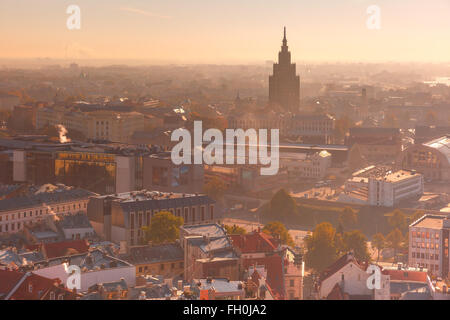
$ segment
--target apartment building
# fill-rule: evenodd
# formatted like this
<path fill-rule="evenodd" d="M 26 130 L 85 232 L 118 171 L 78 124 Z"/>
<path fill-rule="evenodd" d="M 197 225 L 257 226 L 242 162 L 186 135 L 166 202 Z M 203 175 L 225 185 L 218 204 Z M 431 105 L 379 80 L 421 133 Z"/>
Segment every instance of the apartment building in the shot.
<path fill-rule="evenodd" d="M 23 230 L 25 225 L 38 222 L 44 219 L 48 216 L 53 215 L 75 214 L 79 212 L 86 212 L 89 197 L 96 194 L 83 189 L 69 187 L 62 185 L 55 185 L 47 184 L 38 187 L 32 186 L 25 191 L 15 196 L 0 200 L 0 234 L 9 234 L 18 232 Z"/>
<path fill-rule="evenodd" d="M 391 207 L 396 205 L 403 201 L 419 198 L 423 194 L 424 186 L 424 180 L 422 175 L 413 171 L 400 170 L 395 172 L 389 171 L 381 174 L 375 173 L 360 174 L 355 175 L 346 182 L 344 191 L 339 196 L 339 201 L 352 203 L 365 204 L 376 206 L 380 206 Z"/>
<path fill-rule="evenodd" d="M 87 209 L 87 214 L 94 229 L 99 235 L 105 237 L 105 239 L 116 243 L 125 242 L 128 247 L 137 245 L 143 242 L 144 236 L 142 227 L 149 225 L 153 216 L 157 213 L 163 211 L 168 211 L 175 215 L 184 219 L 184 223 L 190 225 L 217 221 L 221 212 L 217 210 L 215 201 L 205 195 L 195 194 L 167 193 L 152 191 L 143 190 L 116 194 L 91 197 Z"/>
<path fill-rule="evenodd" d="M 449 263 L 450 265 L 449 249 L 450 219 L 444 215 L 425 215 L 413 223 L 409 227 L 409 253 L 408 260 L 410 266 L 416 266 L 428 269 L 431 274 L 436 276 L 445 278 L 450 276 Z"/>

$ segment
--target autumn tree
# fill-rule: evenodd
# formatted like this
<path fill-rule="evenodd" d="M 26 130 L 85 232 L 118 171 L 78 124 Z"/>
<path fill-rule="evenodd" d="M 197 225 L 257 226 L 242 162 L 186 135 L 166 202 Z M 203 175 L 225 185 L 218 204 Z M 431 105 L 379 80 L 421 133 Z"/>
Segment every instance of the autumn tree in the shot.
<path fill-rule="evenodd" d="M 226 186 L 224 182 L 222 180 L 217 177 L 213 177 L 209 182 L 204 185 L 204 191 L 207 195 L 213 199 L 218 201 L 222 200 L 226 190 Z"/>
<path fill-rule="evenodd" d="M 291 246 L 295 246 L 295 244 L 293 240 L 285 226 L 281 222 L 275 221 L 269 223 L 265 225 L 262 231 L 267 234 L 271 235 L 275 238 L 280 239 L 281 243 L 284 244 Z"/>
<path fill-rule="evenodd" d="M 419 210 L 415 212 L 412 215 L 408 216 L 407 221 L 408 219 L 408 225 L 409 225 L 416 221 L 425 215 L 425 213 L 423 211 Z"/>
<path fill-rule="evenodd" d="M 372 238 L 372 247 L 377 249 L 377 262 L 379 261 L 380 253 L 386 246 L 386 240 L 383 234 L 381 233 L 376 233 Z"/>
<path fill-rule="evenodd" d="M 397 251 L 402 248 L 403 236 L 401 231 L 397 228 L 396 228 L 390 232 L 387 236 L 386 239 L 389 247 L 394 249 L 394 255 L 397 256 Z"/>
<path fill-rule="evenodd" d="M 297 211 L 297 205 L 295 201 L 285 189 L 280 189 L 272 198 L 269 203 L 269 212 L 271 217 L 276 217 L 283 221 L 289 220 L 291 218 L 296 215 Z"/>
<path fill-rule="evenodd" d="M 183 225 L 184 221 L 182 217 L 178 217 L 174 215 L 170 212 L 162 211 L 157 213 L 151 218 L 150 225 L 142 228 L 146 236 L 146 240 L 151 242 L 153 244 L 158 244 L 175 242 L 179 237 L 179 228 Z"/>
<path fill-rule="evenodd" d="M 232 235 L 242 235 L 247 233 L 245 229 L 235 224 L 231 226 L 229 225 L 224 225 L 225 231 L 226 229 L 227 234 Z"/>
<path fill-rule="evenodd" d="M 389 215 L 388 222 L 389 224 L 393 229 L 398 228 L 400 231 L 405 232 L 407 228 L 407 222 L 406 215 L 400 209 L 396 209 L 391 213 Z"/>
<path fill-rule="evenodd" d="M 361 231 L 357 230 L 354 230 L 349 232 L 344 233 L 343 237 L 343 241 L 345 252 L 353 251 L 356 258 L 361 261 L 370 261 L 370 255 L 367 246 L 367 239 L 365 235 Z"/>
<path fill-rule="evenodd" d="M 327 222 L 323 222 L 315 227 L 312 235 L 306 236 L 304 240 L 307 250 L 305 256 L 305 260 L 308 266 L 313 269 L 317 272 L 321 272 L 335 261 L 337 257 L 338 251 L 336 247 L 336 231 L 331 224 Z"/>
<path fill-rule="evenodd" d="M 356 213 L 352 208 L 347 206 L 343 210 L 339 215 L 339 220 L 340 226 L 341 224 L 344 229 L 350 229 L 356 227 L 356 226 L 358 222 L 358 217 Z"/>

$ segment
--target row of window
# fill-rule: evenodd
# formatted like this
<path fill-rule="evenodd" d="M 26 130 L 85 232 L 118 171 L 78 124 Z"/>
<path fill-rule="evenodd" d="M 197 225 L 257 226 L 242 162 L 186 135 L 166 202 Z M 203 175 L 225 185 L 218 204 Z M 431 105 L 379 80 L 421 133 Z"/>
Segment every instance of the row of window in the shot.
<path fill-rule="evenodd" d="M 412 252 L 412 258 L 422 259 L 433 260 L 439 260 L 439 254 L 428 253 Z"/>
<path fill-rule="evenodd" d="M 439 249 L 439 243 L 421 242 L 412 242 L 411 246 L 413 247 L 411 248 L 416 248 Z"/>
<path fill-rule="evenodd" d="M 73 206 L 67 205 L 67 207 L 64 205 L 60 207 L 61 206 L 56 206 L 56 213 L 62 213 L 66 211 L 71 211 L 71 209 L 75 210 L 84 208 L 85 210 L 86 208 L 86 203 L 80 204 L 82 203 L 78 203 L 78 207 L 76 204 L 71 205 Z M 19 219 L 36 216 L 42 216 L 44 211 L 43 209 L 38 209 L 40 210 L 35 210 L 34 213 L 30 210 L 29 212 L 21 212 L 17 213 L 17 219 Z M 16 219 L 16 214 L 7 214 L 5 215 L 0 215 L 0 222 L 5 221 L 9 221 L 10 216 L 12 221 Z M 49 212 L 55 212 L 55 207 L 51 207 L 49 210 L 49 208 L 45 209 L 45 214 L 49 214 Z"/>
<path fill-rule="evenodd" d="M 190 207 L 192 208 L 186 207 L 184 208 L 184 212 L 182 215 L 182 208 L 171 209 L 167 210 L 178 217 L 183 217 L 185 222 L 189 221 L 191 222 L 195 222 L 197 218 L 200 220 L 198 221 L 213 220 L 214 218 L 214 206 L 210 204 L 209 217 L 206 216 L 206 207 L 201 205 L 200 210 L 200 218 L 196 214 L 196 207 Z M 133 211 L 130 214 L 130 229 L 132 230 L 137 228 L 138 230 L 144 226 L 144 213 L 140 212 L 136 215 Z M 150 225 L 151 217 L 155 214 L 159 212 L 155 210 L 154 212 L 148 211 L 146 213 L 147 217 L 146 221 L 148 226 Z M 137 216 L 137 221 L 135 220 Z"/>
<path fill-rule="evenodd" d="M 428 239 L 432 238 L 439 239 L 439 233 L 422 232 L 418 231 L 412 231 L 412 237 L 415 238 L 424 238 Z"/>
<path fill-rule="evenodd" d="M 146 272 L 150 269 L 149 268 L 148 266 L 140 266 L 138 269 L 139 273 Z M 165 267 L 165 264 L 160 264 L 159 269 L 160 271 L 164 271 Z M 175 269 L 175 263 L 171 263 L 170 268 L 171 270 Z M 183 262 L 179 262 L 179 268 L 183 268 L 184 265 Z"/>
<path fill-rule="evenodd" d="M 0 233 L 5 232 L 7 232 L 12 231 L 10 232 L 18 231 L 23 227 L 23 223 L 22 225 L 19 221 L 16 225 L 16 223 L 6 224 L 0 224 Z"/>

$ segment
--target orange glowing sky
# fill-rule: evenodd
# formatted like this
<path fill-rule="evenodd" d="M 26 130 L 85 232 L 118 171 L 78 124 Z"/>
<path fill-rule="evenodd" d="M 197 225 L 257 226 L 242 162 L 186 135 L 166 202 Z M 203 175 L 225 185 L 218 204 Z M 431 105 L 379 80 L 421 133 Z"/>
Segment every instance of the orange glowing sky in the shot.
<path fill-rule="evenodd" d="M 450 0 L 279 0 L 166 0 L 162 1 L 148 0 L 0 0 L 0 58 L 32 58 L 41 57 L 72 59 L 136 59 L 157 62 L 196 63 L 240 63 L 259 62 L 276 59 L 281 42 L 283 26 L 287 26 L 289 46 L 295 61 L 426 61 L 437 62 L 450 60 Z M 66 27 L 66 9 L 72 3 L 81 7 L 81 30 L 70 31 Z M 375 4 L 381 8 L 381 30 L 370 30 L 366 27 L 367 7 Z"/>

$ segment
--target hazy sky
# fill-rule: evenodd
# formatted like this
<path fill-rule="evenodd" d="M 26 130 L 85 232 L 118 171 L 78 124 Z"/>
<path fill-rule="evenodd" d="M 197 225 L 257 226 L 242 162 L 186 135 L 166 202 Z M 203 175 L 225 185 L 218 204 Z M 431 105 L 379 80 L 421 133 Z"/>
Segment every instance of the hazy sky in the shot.
<path fill-rule="evenodd" d="M 288 43 L 296 61 L 450 61 L 450 0 L 239 0 L 14 0 L 0 0 L 0 58 L 17 58 L 48 57 L 52 58 L 141 59 L 155 62 L 160 61 L 186 63 L 217 63 L 262 62 L 266 60 L 275 60 L 281 43 L 283 26 L 287 25 Z M 71 3 L 81 7 L 81 30 L 68 30 L 66 26 L 66 9 Z M 369 5 L 378 5 L 381 9 L 381 30 L 369 30 L 366 25 L 368 15 L 366 11 Z"/>

